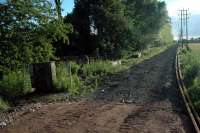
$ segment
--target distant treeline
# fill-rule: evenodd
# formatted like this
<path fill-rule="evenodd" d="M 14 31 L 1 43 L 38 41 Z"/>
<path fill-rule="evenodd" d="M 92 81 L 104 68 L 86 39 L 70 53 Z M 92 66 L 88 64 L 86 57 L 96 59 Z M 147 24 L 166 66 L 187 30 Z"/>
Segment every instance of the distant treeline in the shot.
<path fill-rule="evenodd" d="M 191 38 L 189 41 L 189 43 L 200 43 L 200 37 L 198 38 Z"/>
<path fill-rule="evenodd" d="M 108 55 L 114 57 L 122 57 L 132 52 L 154 46 L 165 45 L 172 43 L 173 39 L 171 32 L 171 25 L 170 25 L 165 3 L 158 0 L 75 0 L 75 6 L 72 13 L 63 17 L 61 14 L 61 0 L 47 1 L 49 0 L 5 0 L 5 2 L 0 2 L 0 71 L 8 71 L 19 68 L 26 64 L 44 62 L 67 56 L 92 55 L 96 56 L 97 55 L 103 56 Z"/>

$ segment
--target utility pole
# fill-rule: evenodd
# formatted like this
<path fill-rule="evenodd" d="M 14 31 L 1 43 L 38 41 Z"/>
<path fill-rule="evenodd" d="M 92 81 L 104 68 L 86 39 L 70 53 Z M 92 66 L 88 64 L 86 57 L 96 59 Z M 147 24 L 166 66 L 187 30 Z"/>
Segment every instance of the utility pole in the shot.
<path fill-rule="evenodd" d="M 183 49 L 184 42 L 185 42 L 187 46 L 188 43 L 188 38 L 189 40 L 188 33 L 188 18 L 189 20 L 188 15 L 188 10 L 183 9 L 178 11 L 180 12 L 179 16 L 180 15 L 179 17 L 181 25 L 180 30 L 181 34 L 180 32 L 180 41 Z M 185 41 L 184 38 L 184 34 L 185 36 Z M 185 35 L 184 33 L 185 30 Z"/>
<path fill-rule="evenodd" d="M 183 10 L 180 10 L 180 16 L 181 26 L 181 30 L 180 28 L 181 32 L 180 40 L 182 48 L 183 48 Z"/>
<path fill-rule="evenodd" d="M 186 21 L 185 19 L 186 23 L 186 44 L 188 44 L 188 38 L 189 40 L 188 33 L 188 18 L 189 20 L 188 15 L 188 10 L 185 10 L 185 14 L 186 16 L 185 17 Z"/>

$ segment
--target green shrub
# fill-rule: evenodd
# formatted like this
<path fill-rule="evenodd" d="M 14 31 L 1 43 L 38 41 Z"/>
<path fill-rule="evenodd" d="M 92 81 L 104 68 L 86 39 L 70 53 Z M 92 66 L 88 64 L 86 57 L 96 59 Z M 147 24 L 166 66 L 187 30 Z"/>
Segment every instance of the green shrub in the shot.
<path fill-rule="evenodd" d="M 0 110 L 4 110 L 8 108 L 8 102 L 7 102 L 0 97 Z"/>
<path fill-rule="evenodd" d="M 188 52 L 183 54 L 182 53 L 181 62 L 182 62 L 181 66 L 183 69 L 183 73 L 185 77 L 186 84 L 189 86 L 193 85 L 193 80 L 197 77 L 199 76 L 200 72 L 200 62 L 199 57 L 200 55 L 196 54 L 198 53 L 192 53 Z"/>
<path fill-rule="evenodd" d="M 78 69 L 79 71 L 80 67 L 77 63 L 73 62 L 69 62 L 68 66 L 69 68 L 70 70 L 71 68 L 71 74 L 78 74 Z"/>
<path fill-rule="evenodd" d="M 200 55 L 198 51 L 194 51 L 194 50 L 190 52 L 185 51 L 181 53 L 181 67 L 183 71 L 184 79 L 185 82 L 188 89 L 188 92 L 194 104 L 195 108 L 199 111 L 200 111 L 200 61 L 199 59 Z"/>
<path fill-rule="evenodd" d="M 25 71 L 15 71 L 17 72 L 12 71 L 6 74 L 4 74 L 2 80 L 0 82 L 0 94 L 5 97 L 9 99 L 11 99 L 26 95 L 27 94 L 32 92 L 31 82 L 30 75 L 27 71 L 23 70 Z"/>

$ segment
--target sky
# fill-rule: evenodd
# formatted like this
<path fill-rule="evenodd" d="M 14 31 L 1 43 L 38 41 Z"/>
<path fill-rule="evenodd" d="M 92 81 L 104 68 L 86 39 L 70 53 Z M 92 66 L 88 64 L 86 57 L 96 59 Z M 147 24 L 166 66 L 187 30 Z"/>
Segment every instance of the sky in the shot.
<path fill-rule="evenodd" d="M 174 37 L 177 38 L 178 35 L 180 31 L 180 23 L 178 18 L 179 10 L 182 9 L 188 9 L 189 11 L 189 18 L 188 25 L 189 29 L 188 29 L 190 38 L 191 37 L 199 37 L 200 35 L 200 29 L 198 25 L 200 25 L 200 21 L 198 15 L 200 15 L 200 7 L 199 9 L 200 4 L 200 0 L 163 0 L 166 2 L 169 15 L 172 19 L 172 28 Z"/>
<path fill-rule="evenodd" d="M 193 15 L 200 15 L 200 7 L 199 9 L 200 4 L 200 0 L 163 0 L 167 3 L 167 7 L 169 15 L 169 16 L 173 17 L 178 15 L 178 10 L 185 8 L 183 9 L 189 9 L 190 14 Z"/>
<path fill-rule="evenodd" d="M 188 9 L 189 11 L 189 13 L 190 19 L 194 20 L 194 18 L 193 17 L 197 16 L 195 15 L 200 15 L 200 0 L 161 0 L 159 1 L 164 1 L 166 2 L 169 16 L 172 18 L 172 28 L 174 37 L 177 38 L 179 31 L 179 22 L 178 18 L 179 10 L 184 9 Z M 68 15 L 66 14 L 72 12 L 74 5 L 74 0 L 63 0 L 62 9 L 63 7 L 63 13 L 62 11 L 63 16 Z M 192 38 L 193 37 L 196 36 L 200 36 L 200 32 L 196 32 L 199 31 L 200 31 L 200 29 L 197 28 L 196 25 L 199 25 L 200 20 L 199 22 L 197 17 L 193 23 L 189 21 L 189 34 L 192 33 Z M 195 33 L 194 35 L 193 33 L 194 31 Z"/>
<path fill-rule="evenodd" d="M 169 14 L 169 16 L 177 16 L 178 14 L 178 10 L 181 9 L 186 8 L 184 9 L 189 9 L 190 13 L 193 15 L 195 15 L 200 14 L 200 7 L 199 9 L 200 4 L 200 0 L 163 0 L 167 3 L 167 7 Z M 63 0 L 63 6 L 62 4 L 63 10 L 63 15 L 67 15 L 66 14 L 71 12 L 74 6 L 74 0 Z"/>
<path fill-rule="evenodd" d="M 68 14 L 66 13 L 68 13 L 72 12 L 74 5 L 74 0 L 63 0 L 62 6 L 63 10 L 62 14 L 63 16 Z"/>

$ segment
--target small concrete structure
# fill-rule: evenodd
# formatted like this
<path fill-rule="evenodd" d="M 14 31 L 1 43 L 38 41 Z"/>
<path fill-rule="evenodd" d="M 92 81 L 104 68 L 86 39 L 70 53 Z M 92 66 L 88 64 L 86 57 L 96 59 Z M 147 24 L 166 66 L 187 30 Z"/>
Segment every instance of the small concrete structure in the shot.
<path fill-rule="evenodd" d="M 32 64 L 30 68 L 31 74 L 32 87 L 35 88 L 35 91 L 41 93 L 48 92 L 52 92 L 54 88 L 53 85 L 53 81 L 57 80 L 56 79 L 56 67 L 55 62 L 46 62 L 48 63 L 44 63 Z"/>
<path fill-rule="evenodd" d="M 113 66 L 121 65 L 122 63 L 122 61 L 120 60 L 116 60 L 118 61 L 113 61 L 111 62 Z"/>

